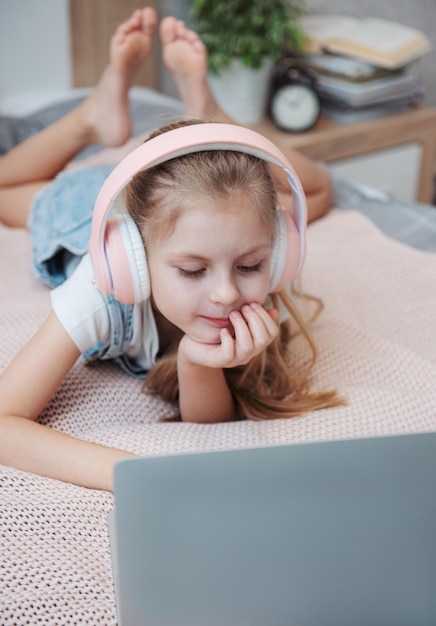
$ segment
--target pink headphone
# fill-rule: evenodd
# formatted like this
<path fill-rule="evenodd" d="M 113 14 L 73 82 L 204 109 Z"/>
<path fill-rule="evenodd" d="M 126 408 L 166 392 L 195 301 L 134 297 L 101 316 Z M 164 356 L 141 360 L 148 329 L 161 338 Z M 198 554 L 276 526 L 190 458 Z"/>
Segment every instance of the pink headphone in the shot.
<path fill-rule="evenodd" d="M 217 123 L 205 123 L 181 127 L 164 133 L 142 144 L 134 150 L 117 165 L 103 184 L 95 203 L 89 249 L 97 288 L 105 295 L 113 294 L 116 299 L 125 304 L 138 303 L 150 297 L 150 280 L 143 240 L 132 218 L 124 213 L 108 220 L 111 210 L 119 194 L 136 173 L 171 159 L 191 153 L 214 150 L 231 150 L 250 154 L 280 167 L 286 172 L 293 199 L 293 213 L 277 208 L 279 231 L 275 239 L 271 258 L 270 293 L 279 291 L 298 275 L 304 262 L 307 213 L 306 200 L 300 181 L 288 160 L 275 145 L 257 132 L 234 125 Z"/>

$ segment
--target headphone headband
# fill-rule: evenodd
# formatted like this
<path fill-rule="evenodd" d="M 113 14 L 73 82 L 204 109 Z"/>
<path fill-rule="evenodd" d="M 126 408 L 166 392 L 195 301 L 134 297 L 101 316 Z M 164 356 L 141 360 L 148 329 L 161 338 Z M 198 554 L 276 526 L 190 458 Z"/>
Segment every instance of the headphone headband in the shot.
<path fill-rule="evenodd" d="M 292 192 L 293 202 L 293 219 L 297 227 L 300 240 L 300 254 L 296 274 L 301 270 L 305 254 L 304 248 L 307 214 L 305 196 L 299 179 L 288 159 L 272 142 L 253 130 L 230 124 L 212 123 L 203 123 L 180 127 L 161 134 L 143 143 L 124 158 L 109 175 L 102 187 L 95 202 L 89 248 L 97 286 L 106 296 L 112 292 L 111 276 L 105 252 L 105 230 L 110 211 L 119 194 L 138 172 L 174 158 L 192 153 L 213 150 L 230 150 L 250 154 L 284 169 Z"/>

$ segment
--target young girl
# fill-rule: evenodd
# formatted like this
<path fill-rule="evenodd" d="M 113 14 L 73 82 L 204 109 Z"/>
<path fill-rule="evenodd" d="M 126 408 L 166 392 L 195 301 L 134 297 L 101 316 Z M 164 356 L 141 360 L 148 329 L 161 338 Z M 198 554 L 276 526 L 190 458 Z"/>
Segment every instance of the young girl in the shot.
<path fill-rule="evenodd" d="M 335 393 L 310 393 L 306 372 L 291 372 L 287 357 L 290 332 L 288 323 L 279 324 L 279 300 L 288 309 L 316 354 L 309 335 L 285 291 L 273 295 L 269 303 L 271 254 L 277 235 L 277 199 L 283 197 L 285 210 L 292 200 L 281 173 L 275 172 L 278 195 L 266 161 L 251 154 L 216 149 L 190 153 L 138 172 L 126 189 L 124 202 L 143 239 L 147 255 L 150 291 L 124 305 L 112 295 L 104 296 L 94 284 L 95 266 L 86 252 L 92 209 L 97 191 L 88 185 L 101 186 L 101 170 L 79 169 L 48 184 L 67 162 L 88 143 L 99 141 L 109 146 L 124 143 L 131 129 L 126 96 L 137 68 L 147 55 L 157 20 L 153 9 L 138 11 L 116 31 L 111 43 L 111 61 L 94 93 L 72 113 L 13 150 L 0 161 L 0 217 L 8 225 L 25 226 L 30 208 L 37 269 L 46 280 L 61 285 L 52 292 L 52 311 L 44 324 L 3 373 L 0 382 L 0 463 L 92 488 L 111 489 L 114 462 L 132 454 L 77 439 L 38 423 L 37 419 L 81 354 L 87 359 L 114 358 L 129 372 L 146 378 L 146 389 L 178 404 L 180 418 L 185 421 L 213 422 L 245 418 L 289 417 L 337 403 Z M 205 86 L 205 53 L 199 38 L 171 17 L 160 25 L 165 61 L 175 78 L 188 112 L 206 115 L 218 112 Z M 318 186 L 313 184 L 316 210 L 320 208 Z M 174 128 L 159 130 L 158 136 L 170 136 Z M 142 241 L 137 254 L 145 256 Z"/>

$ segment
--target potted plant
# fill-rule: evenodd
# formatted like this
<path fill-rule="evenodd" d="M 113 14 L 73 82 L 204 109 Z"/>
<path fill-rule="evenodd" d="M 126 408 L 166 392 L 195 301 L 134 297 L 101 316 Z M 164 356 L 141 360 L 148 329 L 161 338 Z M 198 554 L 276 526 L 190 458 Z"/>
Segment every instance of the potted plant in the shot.
<path fill-rule="evenodd" d="M 192 0 L 192 17 L 196 28 L 208 50 L 208 66 L 211 85 L 219 104 L 238 121 L 248 124 L 255 124 L 264 116 L 272 68 L 285 49 L 299 50 L 303 42 L 303 36 L 298 25 L 298 19 L 304 12 L 304 0 Z"/>

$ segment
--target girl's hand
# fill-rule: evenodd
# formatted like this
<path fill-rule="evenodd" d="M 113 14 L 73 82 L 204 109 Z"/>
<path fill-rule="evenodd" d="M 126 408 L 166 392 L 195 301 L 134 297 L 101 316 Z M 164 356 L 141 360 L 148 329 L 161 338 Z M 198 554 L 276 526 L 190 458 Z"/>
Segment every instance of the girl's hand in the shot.
<path fill-rule="evenodd" d="M 233 311 L 229 316 L 234 329 L 234 338 L 226 328 L 220 331 L 221 344 L 208 344 L 199 342 L 186 335 L 182 339 L 179 345 L 179 356 L 192 363 L 211 368 L 230 368 L 245 364 L 258 354 L 271 343 L 278 333 L 279 312 L 275 309 L 266 310 L 258 302 L 242 306 L 241 312 Z"/>

